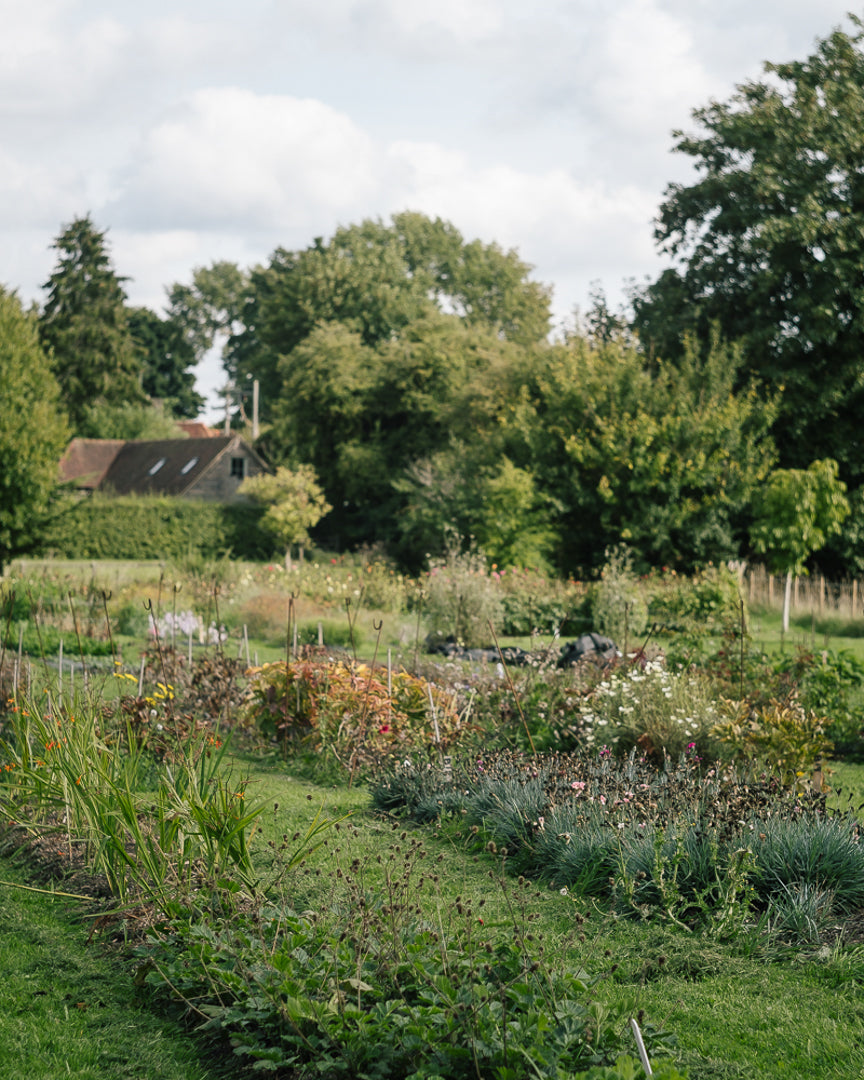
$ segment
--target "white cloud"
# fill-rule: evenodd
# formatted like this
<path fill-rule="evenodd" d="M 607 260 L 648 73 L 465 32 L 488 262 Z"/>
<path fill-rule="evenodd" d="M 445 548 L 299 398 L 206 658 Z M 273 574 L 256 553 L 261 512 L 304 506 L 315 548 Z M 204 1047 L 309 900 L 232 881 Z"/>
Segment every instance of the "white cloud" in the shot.
<path fill-rule="evenodd" d="M 118 208 L 125 222 L 145 221 L 158 227 L 224 228 L 228 227 L 293 228 L 308 219 L 310 212 L 325 208 L 338 212 L 360 208 L 374 188 L 372 142 L 348 117 L 318 101 L 271 95 L 260 95 L 238 88 L 201 89 L 146 135 L 139 160 L 131 163 Z"/>
<path fill-rule="evenodd" d="M 602 29 L 601 41 L 594 55 L 592 87 L 594 105 L 604 120 L 613 125 L 615 139 L 657 140 L 668 134 L 671 118 L 678 115 L 682 123 L 692 109 L 723 88 L 706 71 L 699 57 L 691 34 L 682 21 L 662 10 L 656 0 L 628 0 L 625 4 L 615 6 Z"/>

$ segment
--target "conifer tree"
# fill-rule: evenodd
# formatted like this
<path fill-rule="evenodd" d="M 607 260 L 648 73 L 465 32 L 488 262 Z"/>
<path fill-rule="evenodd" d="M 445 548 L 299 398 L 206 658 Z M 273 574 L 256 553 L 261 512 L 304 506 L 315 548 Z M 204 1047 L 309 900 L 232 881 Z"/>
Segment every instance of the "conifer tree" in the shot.
<path fill-rule="evenodd" d="M 45 286 L 48 295 L 40 320 L 40 339 L 50 358 L 73 429 L 77 430 L 83 422 L 85 407 L 97 404 L 119 405 L 146 400 L 140 386 L 141 366 L 139 351 L 129 327 L 123 278 L 116 274 L 109 256 L 104 233 L 97 230 L 88 215 L 67 225 L 52 246 L 58 253 L 57 266 Z"/>

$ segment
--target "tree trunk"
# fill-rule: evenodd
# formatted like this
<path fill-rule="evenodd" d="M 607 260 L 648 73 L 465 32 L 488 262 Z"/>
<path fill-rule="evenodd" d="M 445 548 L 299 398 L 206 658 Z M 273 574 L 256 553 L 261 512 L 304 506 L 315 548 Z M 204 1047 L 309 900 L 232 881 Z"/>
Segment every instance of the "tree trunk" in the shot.
<path fill-rule="evenodd" d="M 782 615 L 782 628 L 784 633 L 788 633 L 789 627 L 789 621 L 791 600 L 792 580 L 792 570 L 787 571 L 785 584 Z"/>
<path fill-rule="evenodd" d="M 288 572 L 293 571 L 292 550 L 291 545 L 288 545 L 286 549 L 285 558 L 285 570 Z"/>

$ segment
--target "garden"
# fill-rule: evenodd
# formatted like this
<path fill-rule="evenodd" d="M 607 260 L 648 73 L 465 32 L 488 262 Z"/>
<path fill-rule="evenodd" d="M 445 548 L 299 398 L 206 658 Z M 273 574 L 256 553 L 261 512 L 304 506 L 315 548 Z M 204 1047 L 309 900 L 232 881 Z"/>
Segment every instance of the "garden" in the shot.
<path fill-rule="evenodd" d="M 490 566 L 474 552 L 450 552 L 413 578 L 372 550 L 337 557 L 313 551 L 294 567 L 191 555 L 168 562 L 16 561 L 0 583 L 0 829 L 4 968 L 0 1036 L 9 1077 L 332 1078 L 730 1078 L 864 1075 L 864 850 L 859 839 L 864 782 L 864 619 L 820 599 L 793 611 L 790 630 L 744 570 L 714 566 L 688 577 L 668 571 L 637 575 L 626 550 L 609 552 L 602 573 L 591 583 Z M 617 646 L 572 662 L 565 645 L 593 631 Z"/>

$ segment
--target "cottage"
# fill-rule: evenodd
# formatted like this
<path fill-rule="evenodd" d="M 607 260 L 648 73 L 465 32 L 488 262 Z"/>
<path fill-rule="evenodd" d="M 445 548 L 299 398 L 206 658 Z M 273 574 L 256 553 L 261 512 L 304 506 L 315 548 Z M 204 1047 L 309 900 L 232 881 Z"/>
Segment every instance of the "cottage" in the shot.
<path fill-rule="evenodd" d="M 166 495 L 228 503 L 246 500 L 237 491 L 245 478 L 271 471 L 263 459 L 238 435 L 214 437 L 124 441 L 74 438 L 60 463 L 60 480 L 86 495 L 95 491 L 119 495 L 144 494 Z"/>

